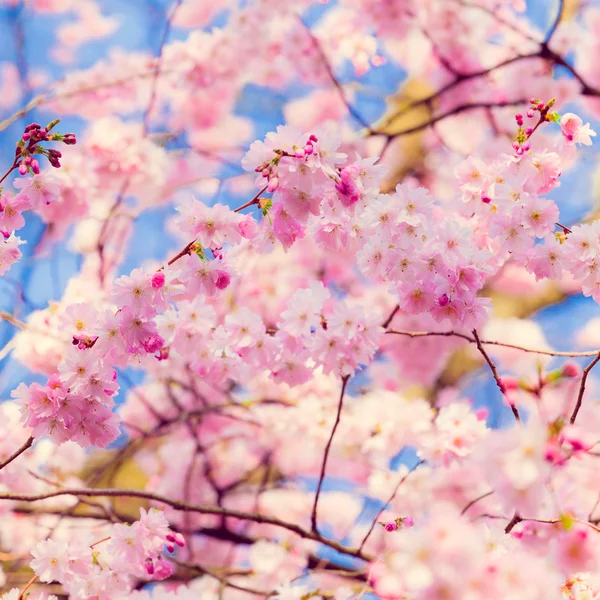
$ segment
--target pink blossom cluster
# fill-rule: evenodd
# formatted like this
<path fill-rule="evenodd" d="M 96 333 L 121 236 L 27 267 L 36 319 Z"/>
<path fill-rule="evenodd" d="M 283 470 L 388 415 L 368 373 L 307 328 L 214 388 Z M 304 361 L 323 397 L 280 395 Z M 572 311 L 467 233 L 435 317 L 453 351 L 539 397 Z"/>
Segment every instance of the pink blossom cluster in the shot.
<path fill-rule="evenodd" d="M 91 543 L 89 536 L 85 536 L 73 543 L 49 539 L 37 544 L 31 551 L 33 558 L 30 565 L 40 581 L 48 583 L 56 581 L 74 598 L 111 598 L 115 594 L 123 594 L 131 590 L 133 578 L 144 578 L 158 581 L 168 578 L 174 571 L 173 565 L 164 555 L 164 547 L 172 554 L 177 546 L 185 546 L 182 534 L 172 532 L 162 512 L 155 509 L 145 511 L 142 507 L 140 520 L 130 524 L 114 524 L 107 538 Z"/>

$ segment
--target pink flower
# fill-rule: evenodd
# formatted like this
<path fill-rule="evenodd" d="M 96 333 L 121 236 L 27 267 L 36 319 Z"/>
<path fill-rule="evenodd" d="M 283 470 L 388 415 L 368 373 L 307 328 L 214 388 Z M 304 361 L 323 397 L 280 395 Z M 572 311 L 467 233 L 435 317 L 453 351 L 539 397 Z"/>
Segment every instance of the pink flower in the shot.
<path fill-rule="evenodd" d="M 63 578 L 69 567 L 68 544 L 65 542 L 58 542 L 51 540 L 48 540 L 37 543 L 32 550 L 31 553 L 34 558 L 30 563 L 30 566 L 42 582 L 49 583 L 56 580 L 60 581 Z"/>
<path fill-rule="evenodd" d="M 31 208 L 31 203 L 28 197 L 23 194 L 19 194 L 15 196 L 4 195 L 0 199 L 0 230 L 7 231 L 13 231 L 22 228 L 25 224 L 25 220 L 22 215 L 23 212 Z"/>
<path fill-rule="evenodd" d="M 591 129 L 589 123 L 583 125 L 582 119 L 573 113 L 566 113 L 561 117 L 560 124 L 562 132 L 567 144 L 582 144 L 588 146 L 592 145 L 591 137 L 596 137 L 596 132 Z"/>
<path fill-rule="evenodd" d="M 580 572 L 593 571 L 597 568 L 598 560 L 598 548 L 597 541 L 595 537 L 597 534 L 590 528 L 581 523 L 574 523 L 570 529 L 556 539 L 556 561 L 558 566 L 564 573 L 569 574 Z"/>
<path fill-rule="evenodd" d="M 57 199 L 60 193 L 60 188 L 56 181 L 50 176 L 43 174 L 38 174 L 29 179 L 15 179 L 14 184 L 15 188 L 20 189 L 22 194 L 30 201 L 31 205 L 34 209 L 39 209 Z"/>

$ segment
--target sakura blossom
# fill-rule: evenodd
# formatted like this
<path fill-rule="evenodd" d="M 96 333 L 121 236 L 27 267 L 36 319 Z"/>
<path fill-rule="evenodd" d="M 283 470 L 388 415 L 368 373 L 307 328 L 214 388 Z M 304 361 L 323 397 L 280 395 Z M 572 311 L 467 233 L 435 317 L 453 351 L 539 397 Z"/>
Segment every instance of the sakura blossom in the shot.
<path fill-rule="evenodd" d="M 0 0 L 0 19 L 7 37 L 2 62 L 0 201 L 0 600 L 245 600 L 249 598 L 379 600 L 579 600 L 600 598 L 600 489 L 596 478 L 600 422 L 600 228 L 598 224 L 596 132 L 600 124 L 599 3 L 447 0 L 234 1 L 166 0 L 128 7 L 91 0 Z"/>

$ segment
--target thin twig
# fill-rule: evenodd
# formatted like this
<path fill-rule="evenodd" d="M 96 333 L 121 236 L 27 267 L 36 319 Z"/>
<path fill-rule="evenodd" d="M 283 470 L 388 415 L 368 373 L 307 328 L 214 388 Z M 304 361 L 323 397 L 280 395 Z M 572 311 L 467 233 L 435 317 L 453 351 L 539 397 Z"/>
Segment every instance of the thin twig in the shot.
<path fill-rule="evenodd" d="M 161 495 L 141 490 L 127 489 L 79 489 L 75 488 L 59 490 L 38 494 L 0 493 L 0 500 L 10 500 L 20 502 L 36 502 L 51 498 L 64 496 L 103 497 L 131 497 L 144 499 L 167 505 L 177 510 L 194 512 L 251 521 L 261 524 L 272 525 L 292 532 L 303 538 L 318 542 L 346 555 L 355 557 L 367 561 L 372 561 L 373 557 L 355 548 L 349 547 L 321 535 L 317 532 L 308 530 L 296 524 L 287 522 L 270 516 L 210 505 L 203 505 L 184 502 Z"/>
<path fill-rule="evenodd" d="M 600 360 L 600 351 L 597 355 L 583 370 L 579 391 L 577 401 L 572 414 L 570 418 L 570 423 L 574 424 L 582 404 L 587 378 L 589 373 L 592 369 Z"/>
<path fill-rule="evenodd" d="M 480 340 L 476 329 L 473 329 L 473 334 L 477 348 L 490 368 L 496 384 L 504 396 L 506 397 L 506 390 L 499 376 L 496 366 L 483 347 Z M 519 423 L 521 420 L 518 410 L 514 404 L 508 401 L 508 403 L 515 418 Z"/>
<path fill-rule="evenodd" d="M 32 446 L 34 440 L 34 436 L 30 436 L 23 445 L 8 458 L 0 464 L 0 470 L 4 469 L 8 465 L 12 462 L 19 456 Z"/>
<path fill-rule="evenodd" d="M 493 489 L 492 491 L 486 493 L 474 499 L 467 503 L 467 505 L 463 508 L 461 512 L 461 516 L 465 514 L 468 510 L 478 502 L 481 500 L 494 494 L 494 493 Z"/>
<path fill-rule="evenodd" d="M 400 305 L 396 305 L 394 309 L 393 309 L 391 313 L 386 320 L 382 324 L 382 326 L 385 330 L 389 326 L 397 313 L 400 309 Z"/>
<path fill-rule="evenodd" d="M 317 515 L 318 503 L 325 474 L 330 449 L 338 426 L 340 421 L 344 398 L 349 376 L 342 377 L 342 387 L 338 404 L 337 412 L 335 421 L 328 441 L 324 452 L 319 479 L 316 491 L 311 517 L 311 525 L 313 533 L 318 533 L 317 524 Z"/>
<path fill-rule="evenodd" d="M 480 340 L 481 345 L 491 345 L 519 350 L 527 353 L 531 353 L 549 356 L 562 357 L 583 357 L 596 356 L 600 351 L 598 350 L 580 352 L 568 351 L 567 352 L 532 349 L 512 344 L 496 341 L 484 340 Z M 389 334 L 401 335 L 412 338 L 429 337 L 456 337 L 472 343 L 476 343 L 476 339 L 460 332 L 450 331 L 443 332 L 427 331 L 415 331 L 389 330 L 384 333 Z"/>
<path fill-rule="evenodd" d="M 389 505 L 394 499 L 398 491 L 401 486 L 412 473 L 420 466 L 426 461 L 422 460 L 416 464 L 407 474 L 402 477 L 395 487 L 391 495 L 387 501 L 382 507 L 379 511 L 372 523 L 368 531 L 364 537 L 358 549 L 361 551 L 376 525 L 382 513 L 386 510 Z"/>
<path fill-rule="evenodd" d="M 267 190 L 267 186 L 265 186 L 248 202 L 241 206 L 236 208 L 233 212 L 239 212 L 244 209 L 256 204 L 258 204 L 258 201 L 261 195 Z"/>

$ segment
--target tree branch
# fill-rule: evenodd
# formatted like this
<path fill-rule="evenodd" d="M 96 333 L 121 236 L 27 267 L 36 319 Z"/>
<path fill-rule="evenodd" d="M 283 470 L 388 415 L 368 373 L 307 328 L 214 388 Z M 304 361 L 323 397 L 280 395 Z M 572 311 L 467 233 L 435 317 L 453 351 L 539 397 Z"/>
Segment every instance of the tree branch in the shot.
<path fill-rule="evenodd" d="M 577 401 L 572 414 L 570 418 L 570 423 L 574 424 L 582 404 L 587 378 L 589 374 L 592 369 L 600 360 L 600 351 L 597 355 L 583 370 L 579 391 Z"/>
<path fill-rule="evenodd" d="M 0 470 L 4 469 L 7 466 L 12 462 L 19 456 L 32 446 L 34 440 L 33 436 L 30 436 L 23 445 L 8 458 L 0 464 Z"/>
<path fill-rule="evenodd" d="M 496 384 L 504 396 L 506 397 L 506 390 L 500 378 L 495 364 L 484 349 L 477 332 L 476 329 L 473 329 L 473 334 L 477 348 L 490 368 Z M 511 409 L 516 420 L 520 423 L 521 419 L 519 413 L 515 405 L 509 402 L 508 402 Z"/>
<path fill-rule="evenodd" d="M 24 502 L 35 502 L 62 496 L 105 497 L 129 497 L 145 499 L 167 505 L 177 510 L 193 512 L 204 514 L 216 515 L 250 521 L 261 524 L 272 525 L 295 533 L 302 538 L 318 542 L 346 555 L 355 557 L 369 562 L 374 558 L 357 549 L 346 546 L 336 541 L 324 537 L 317 532 L 307 530 L 296 524 L 283 521 L 274 517 L 216 506 L 195 504 L 173 499 L 157 494 L 140 490 L 116 489 L 65 489 L 38 494 L 0 493 L 0 500 L 8 500 Z"/>
<path fill-rule="evenodd" d="M 325 474 L 330 449 L 338 426 L 340 421 L 346 387 L 350 377 L 346 376 L 342 378 L 342 385 L 335 422 L 325 449 L 318 483 L 313 506 L 311 518 L 312 533 L 318 533 L 317 524 L 317 511 L 319 498 Z"/>

